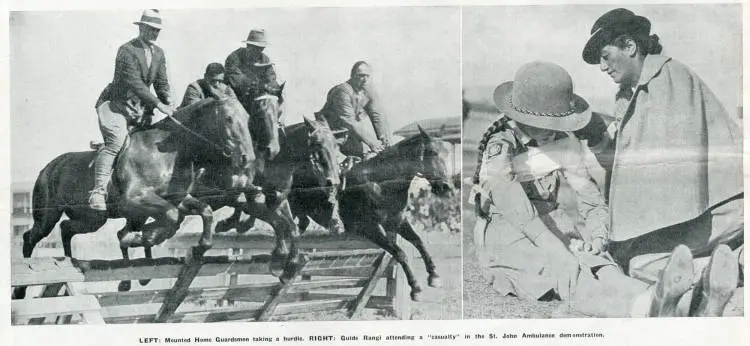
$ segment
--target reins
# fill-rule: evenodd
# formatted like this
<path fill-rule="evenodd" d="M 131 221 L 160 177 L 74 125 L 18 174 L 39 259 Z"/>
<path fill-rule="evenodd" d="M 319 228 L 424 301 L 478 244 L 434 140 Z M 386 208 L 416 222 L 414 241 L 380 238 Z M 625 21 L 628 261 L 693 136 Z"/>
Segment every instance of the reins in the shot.
<path fill-rule="evenodd" d="M 185 107 L 178 110 L 174 112 L 171 116 L 167 115 L 166 117 L 183 130 L 206 143 L 221 152 L 226 156 L 231 156 L 224 149 L 223 147 L 208 139 L 186 126 L 175 117 L 183 114 L 188 114 L 211 103 L 216 102 L 216 100 L 212 98 L 207 98 Z"/>

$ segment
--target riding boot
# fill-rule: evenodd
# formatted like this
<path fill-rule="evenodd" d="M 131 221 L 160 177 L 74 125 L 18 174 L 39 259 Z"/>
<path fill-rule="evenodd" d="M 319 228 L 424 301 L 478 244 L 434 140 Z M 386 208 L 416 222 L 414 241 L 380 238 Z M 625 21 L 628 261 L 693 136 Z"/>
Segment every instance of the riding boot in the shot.
<path fill-rule="evenodd" d="M 94 188 L 91 190 L 88 202 L 91 209 L 101 211 L 106 211 L 107 207 L 106 205 L 107 187 L 111 178 L 112 167 L 115 159 L 115 156 L 110 153 L 106 150 L 102 150 L 97 153 L 96 161 L 94 166 L 95 170 L 94 175 Z"/>

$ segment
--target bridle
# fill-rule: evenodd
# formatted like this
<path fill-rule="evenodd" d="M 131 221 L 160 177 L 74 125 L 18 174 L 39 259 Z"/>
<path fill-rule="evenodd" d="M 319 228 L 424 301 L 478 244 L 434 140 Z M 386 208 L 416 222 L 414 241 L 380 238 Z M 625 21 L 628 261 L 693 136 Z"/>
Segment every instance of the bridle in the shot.
<path fill-rule="evenodd" d="M 230 157 L 231 153 L 227 151 L 224 147 L 208 139 L 185 125 L 176 118 L 176 116 L 181 114 L 193 112 L 209 104 L 218 101 L 212 98 L 208 98 L 197 102 L 184 108 L 178 110 L 174 112 L 174 114 L 170 116 L 168 114 L 166 117 L 183 130 L 212 147 L 218 151 L 222 152 L 225 157 Z"/>

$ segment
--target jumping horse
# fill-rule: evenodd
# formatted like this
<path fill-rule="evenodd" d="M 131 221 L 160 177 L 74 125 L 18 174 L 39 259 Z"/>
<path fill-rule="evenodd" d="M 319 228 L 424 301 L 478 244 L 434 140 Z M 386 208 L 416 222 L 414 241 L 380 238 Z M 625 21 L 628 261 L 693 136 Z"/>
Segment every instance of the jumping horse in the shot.
<path fill-rule="evenodd" d="M 453 186 L 447 166 L 449 151 L 448 143 L 430 136 L 420 127 L 420 133 L 395 144 L 372 158 L 356 164 L 343 176 L 347 182 L 346 187 L 339 192 L 339 210 L 346 232 L 357 234 L 373 242 L 393 256 L 401 266 L 411 288 L 410 296 L 414 300 L 419 300 L 422 291 L 407 261 L 405 253 L 387 233 L 395 232 L 416 247 L 424 261 L 428 275 L 428 286 L 439 287 L 440 279 L 435 265 L 424 243 L 405 218 L 405 209 L 408 199 L 408 189 L 414 177 L 421 176 L 430 182 L 432 192 L 439 196 L 444 197 L 453 194 Z M 293 214 L 301 219 L 309 217 L 319 224 L 325 224 L 329 221 L 333 211 L 322 207 L 328 205 L 329 195 L 318 190 L 300 187 L 293 190 L 289 198 Z M 306 180 L 303 175 L 310 172 L 301 171 L 296 179 Z"/>
<path fill-rule="evenodd" d="M 142 246 L 149 248 L 174 235 L 186 215 L 200 215 L 203 223 L 202 235 L 192 254 L 199 257 L 212 246 L 212 208 L 208 203 L 193 196 L 195 187 L 211 176 L 217 197 L 233 195 L 237 189 L 250 188 L 254 174 L 255 156 L 252 139 L 248 127 L 249 116 L 236 99 L 228 98 L 219 100 L 210 98 L 179 110 L 173 116 L 144 129 L 137 130 L 131 133 L 116 161 L 112 182 L 108 188 L 107 211 L 96 211 L 87 206 L 88 191 L 93 184 L 92 163 L 97 153 L 93 151 L 65 153 L 52 160 L 39 174 L 33 190 L 33 227 L 23 235 L 23 257 L 30 257 L 37 243 L 48 236 L 63 214 L 70 218 L 60 223 L 64 255 L 72 258 L 71 241 L 74 235 L 95 232 L 111 218 L 125 218 L 131 222 L 125 227 L 142 228 L 142 236 L 130 240 L 129 246 Z M 20 287 L 14 296 L 25 297 L 25 287 Z M 155 221 L 143 225 L 150 216 Z"/>

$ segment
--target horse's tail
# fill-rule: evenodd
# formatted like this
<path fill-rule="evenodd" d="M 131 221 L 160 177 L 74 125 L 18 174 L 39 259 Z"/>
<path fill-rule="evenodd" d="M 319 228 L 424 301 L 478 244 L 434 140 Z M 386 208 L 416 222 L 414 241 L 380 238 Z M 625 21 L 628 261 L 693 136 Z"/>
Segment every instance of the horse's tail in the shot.
<path fill-rule="evenodd" d="M 65 161 L 68 154 L 64 154 L 59 156 L 46 165 L 40 172 L 34 184 L 32 195 L 32 215 L 35 222 L 40 222 L 44 217 L 46 212 L 47 212 L 53 208 L 56 209 L 60 207 L 60 204 L 54 205 L 53 201 L 55 196 L 57 196 L 57 184 L 53 183 L 57 180 L 55 172 L 59 172 L 59 166 Z"/>

